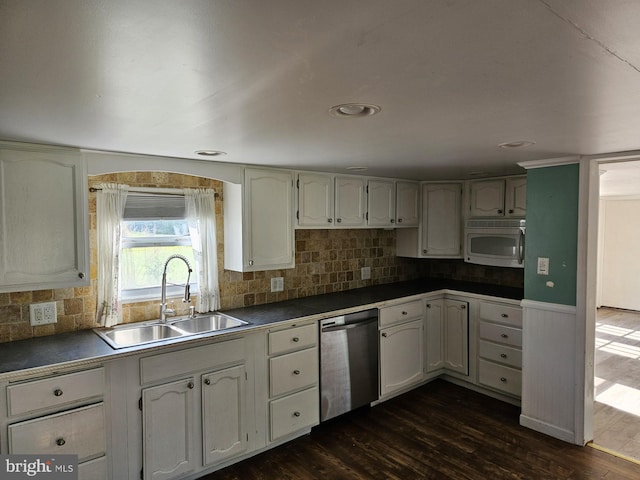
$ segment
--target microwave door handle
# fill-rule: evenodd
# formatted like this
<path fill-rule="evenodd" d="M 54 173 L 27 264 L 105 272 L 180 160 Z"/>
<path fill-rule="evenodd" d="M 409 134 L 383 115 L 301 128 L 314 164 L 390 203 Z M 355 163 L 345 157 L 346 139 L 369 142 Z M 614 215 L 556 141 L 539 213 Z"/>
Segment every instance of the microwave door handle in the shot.
<path fill-rule="evenodd" d="M 520 230 L 519 234 L 518 253 L 518 262 L 519 264 L 523 264 L 524 259 L 525 239 L 525 234 L 523 230 Z"/>

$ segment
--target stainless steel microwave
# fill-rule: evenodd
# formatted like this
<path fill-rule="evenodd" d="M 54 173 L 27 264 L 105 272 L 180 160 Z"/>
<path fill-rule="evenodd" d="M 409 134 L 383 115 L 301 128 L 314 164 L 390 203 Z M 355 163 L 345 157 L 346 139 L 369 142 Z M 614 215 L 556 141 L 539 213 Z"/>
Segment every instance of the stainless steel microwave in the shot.
<path fill-rule="evenodd" d="M 465 253 L 464 260 L 470 263 L 495 266 L 520 268 L 524 268 L 524 257 L 526 224 L 524 219 L 469 219 L 465 226 Z"/>

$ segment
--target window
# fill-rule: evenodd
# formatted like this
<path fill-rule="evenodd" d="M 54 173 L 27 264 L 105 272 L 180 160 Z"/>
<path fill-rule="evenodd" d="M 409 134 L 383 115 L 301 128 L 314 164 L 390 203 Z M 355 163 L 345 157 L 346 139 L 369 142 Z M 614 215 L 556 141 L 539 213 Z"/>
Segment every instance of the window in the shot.
<path fill-rule="evenodd" d="M 152 299 L 160 299 L 162 276 L 167 259 L 174 254 L 180 254 L 187 258 L 195 272 L 195 262 L 185 209 L 185 200 L 183 196 L 149 195 L 130 194 L 128 194 L 123 219 L 120 252 L 120 267 L 122 299 L 126 301 Z M 167 266 L 167 297 L 183 295 L 188 272 L 183 262 L 173 261 Z M 192 273 L 190 285 L 192 294 L 197 292 L 197 276 Z"/>

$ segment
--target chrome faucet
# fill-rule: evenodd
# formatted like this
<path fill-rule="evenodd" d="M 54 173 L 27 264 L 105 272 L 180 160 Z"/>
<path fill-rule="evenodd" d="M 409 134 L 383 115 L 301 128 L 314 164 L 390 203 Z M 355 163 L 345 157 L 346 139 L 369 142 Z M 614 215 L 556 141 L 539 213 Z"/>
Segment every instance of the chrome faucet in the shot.
<path fill-rule="evenodd" d="M 161 322 L 166 322 L 167 315 L 175 315 L 175 310 L 167 307 L 166 298 L 166 273 L 168 265 L 170 261 L 177 258 L 183 261 L 187 266 L 188 270 L 188 274 L 184 292 L 183 303 L 188 303 L 190 300 L 190 289 L 189 282 L 192 269 L 190 263 L 185 256 L 178 254 L 174 254 L 167 259 L 165 263 L 162 278 L 161 294 L 160 317 Z"/>

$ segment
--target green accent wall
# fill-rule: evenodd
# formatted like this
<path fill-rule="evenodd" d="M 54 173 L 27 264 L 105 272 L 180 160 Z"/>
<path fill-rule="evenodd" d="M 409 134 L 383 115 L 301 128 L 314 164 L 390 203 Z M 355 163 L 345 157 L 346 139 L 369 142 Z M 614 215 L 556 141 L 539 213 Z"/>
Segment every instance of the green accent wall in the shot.
<path fill-rule="evenodd" d="M 531 169 L 527 173 L 527 201 L 524 288 L 525 299 L 543 302 L 576 306 L 578 209 L 579 197 L 579 164 L 570 164 L 559 166 Z M 549 257 L 549 275 L 537 275 L 537 261 L 538 257 Z M 548 286 L 546 282 L 553 282 L 553 287 Z"/>

